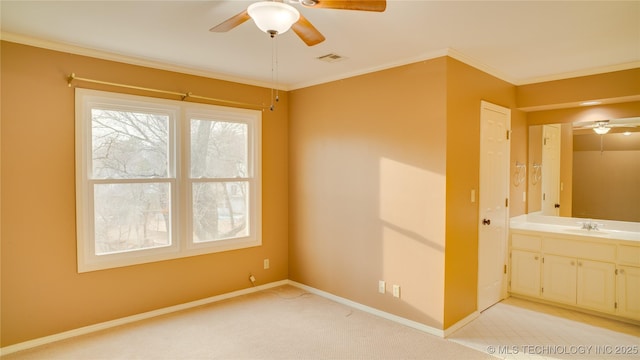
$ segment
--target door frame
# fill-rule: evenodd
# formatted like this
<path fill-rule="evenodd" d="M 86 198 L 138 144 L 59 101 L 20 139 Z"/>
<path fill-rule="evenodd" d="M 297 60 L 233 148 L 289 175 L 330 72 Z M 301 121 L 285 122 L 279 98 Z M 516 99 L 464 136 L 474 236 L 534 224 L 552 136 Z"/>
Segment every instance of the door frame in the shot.
<path fill-rule="evenodd" d="M 560 124 L 548 124 L 542 126 L 542 160 L 541 197 L 541 211 L 542 215 L 558 216 L 560 212 L 560 208 L 554 206 L 560 206 L 561 190 L 560 182 L 562 130 Z M 554 136 L 549 136 L 552 131 Z M 551 148 L 549 144 L 553 145 Z"/>

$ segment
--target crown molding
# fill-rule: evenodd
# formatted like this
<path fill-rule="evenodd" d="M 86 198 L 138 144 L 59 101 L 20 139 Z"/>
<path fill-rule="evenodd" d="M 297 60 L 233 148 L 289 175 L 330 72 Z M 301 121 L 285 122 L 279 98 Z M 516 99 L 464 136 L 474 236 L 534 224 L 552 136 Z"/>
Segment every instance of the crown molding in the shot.
<path fill-rule="evenodd" d="M 640 61 L 629 62 L 620 64 L 605 66 L 568 72 L 547 76 L 529 78 L 519 81 L 514 85 L 525 85 L 566 79 L 594 75 L 618 71 L 630 70 L 631 69 L 640 68 Z"/>
<path fill-rule="evenodd" d="M 599 74 L 603 73 L 640 68 L 640 61 L 637 61 L 546 76 L 523 79 L 513 79 L 496 69 L 453 48 L 445 48 L 377 66 L 331 76 L 307 82 L 296 83 L 288 85 L 282 84 L 277 84 L 277 89 L 285 91 L 294 90 L 375 72 L 445 56 L 448 56 L 486 73 L 497 78 L 517 86 Z M 70 44 L 5 32 L 0 32 L 0 40 L 78 55 L 125 63 L 135 65 L 176 72 L 247 85 L 269 88 L 274 88 L 274 84 L 210 71 L 191 67 L 169 64 L 164 62 L 147 59 L 95 49 L 88 48 Z"/>
<path fill-rule="evenodd" d="M 273 84 L 244 78 L 231 76 L 202 69 L 170 64 L 159 61 L 150 60 L 101 50 L 88 48 L 70 44 L 5 32 L 0 32 L 0 40 L 56 51 L 106 60 L 125 63 L 128 64 L 175 72 L 214 79 L 267 88 L 274 88 Z M 280 85 L 278 90 L 289 90 Z"/>

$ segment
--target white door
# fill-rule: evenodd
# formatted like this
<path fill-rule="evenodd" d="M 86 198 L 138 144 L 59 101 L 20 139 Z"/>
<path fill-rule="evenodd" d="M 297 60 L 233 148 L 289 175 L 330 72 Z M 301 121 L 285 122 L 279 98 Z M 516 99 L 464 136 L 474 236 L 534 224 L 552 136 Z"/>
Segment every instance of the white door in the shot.
<path fill-rule="evenodd" d="M 506 297 L 507 232 L 508 224 L 509 162 L 510 147 L 509 142 L 510 120 L 510 109 L 481 101 L 480 160 L 479 217 L 478 260 L 478 296 L 477 301 L 478 311 L 482 311 Z"/>
<path fill-rule="evenodd" d="M 545 215 L 555 216 L 559 215 L 560 183 L 560 135 L 561 131 L 559 123 L 552 125 L 543 125 L 543 132 L 542 167 L 542 214 Z"/>

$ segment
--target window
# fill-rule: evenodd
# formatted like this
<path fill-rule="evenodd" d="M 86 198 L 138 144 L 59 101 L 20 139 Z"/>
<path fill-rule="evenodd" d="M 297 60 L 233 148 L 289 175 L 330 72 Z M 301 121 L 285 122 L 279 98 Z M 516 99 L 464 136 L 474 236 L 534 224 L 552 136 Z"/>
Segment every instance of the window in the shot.
<path fill-rule="evenodd" d="M 78 271 L 82 272 L 261 245 L 260 164 L 261 113 L 256 111 L 174 101 L 80 89 L 76 89 L 76 173 L 78 253 Z"/>

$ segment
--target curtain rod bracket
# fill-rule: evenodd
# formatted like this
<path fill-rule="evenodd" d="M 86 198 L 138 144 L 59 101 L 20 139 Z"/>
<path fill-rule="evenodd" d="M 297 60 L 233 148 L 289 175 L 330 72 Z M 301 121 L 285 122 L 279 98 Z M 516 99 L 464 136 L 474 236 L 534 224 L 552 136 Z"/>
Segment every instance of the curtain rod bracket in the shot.
<path fill-rule="evenodd" d="M 67 79 L 68 85 L 68 87 L 72 87 L 72 82 L 75 78 L 75 73 L 71 73 L 68 77 Z"/>

